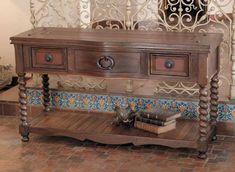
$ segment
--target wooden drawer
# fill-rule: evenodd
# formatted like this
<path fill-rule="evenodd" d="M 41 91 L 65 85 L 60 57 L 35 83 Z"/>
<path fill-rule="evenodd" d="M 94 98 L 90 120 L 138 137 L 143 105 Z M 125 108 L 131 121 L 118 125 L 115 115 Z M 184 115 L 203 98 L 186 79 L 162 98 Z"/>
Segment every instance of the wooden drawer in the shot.
<path fill-rule="evenodd" d="M 32 48 L 32 67 L 34 68 L 38 68 L 55 69 L 59 69 L 64 70 L 67 68 L 66 63 L 67 65 L 66 49 L 62 48 Z"/>
<path fill-rule="evenodd" d="M 93 74 L 103 76 L 107 74 L 115 75 L 116 74 L 123 76 L 128 76 L 128 75 L 132 76 L 136 75 L 135 76 L 143 74 L 145 70 L 143 63 L 144 63 L 144 59 L 141 54 L 142 53 L 138 53 L 132 52 L 134 53 L 126 52 L 111 52 L 87 51 L 77 50 L 75 53 L 76 72 L 77 71 L 84 74 Z M 147 67 L 146 69 L 146 74 L 147 72 Z"/>
<path fill-rule="evenodd" d="M 151 54 L 150 57 L 150 63 L 151 65 L 150 70 L 150 74 L 153 75 L 159 75 L 176 76 L 180 76 L 185 77 L 189 76 L 189 55 L 187 54 Z"/>

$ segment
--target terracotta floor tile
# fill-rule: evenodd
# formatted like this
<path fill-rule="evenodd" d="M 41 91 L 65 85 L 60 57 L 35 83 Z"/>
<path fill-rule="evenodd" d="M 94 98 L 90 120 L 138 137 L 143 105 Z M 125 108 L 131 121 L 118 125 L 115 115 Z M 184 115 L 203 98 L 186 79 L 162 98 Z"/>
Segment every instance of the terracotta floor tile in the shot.
<path fill-rule="evenodd" d="M 233 137 L 219 136 L 219 140 L 211 144 L 207 160 L 201 160 L 197 159 L 197 151 L 189 149 L 174 149 L 161 146 L 141 146 L 135 147 L 131 145 L 113 146 L 99 144 L 87 141 L 85 142 L 81 142 L 73 139 L 62 137 L 48 137 L 31 134 L 29 143 L 21 143 L 18 131 L 18 119 L 13 117 L 8 117 L 0 116 L 0 172 L 134 172 L 212 172 L 235 172 L 235 138 Z"/>

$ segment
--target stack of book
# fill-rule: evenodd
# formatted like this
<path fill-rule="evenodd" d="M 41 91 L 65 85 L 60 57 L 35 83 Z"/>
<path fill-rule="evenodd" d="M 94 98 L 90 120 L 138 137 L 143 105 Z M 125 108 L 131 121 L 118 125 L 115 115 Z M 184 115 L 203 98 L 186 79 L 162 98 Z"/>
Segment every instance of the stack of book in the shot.
<path fill-rule="evenodd" d="M 172 130 L 176 128 L 176 119 L 180 117 L 181 117 L 181 113 L 171 112 L 173 111 L 167 111 L 159 110 L 155 112 L 140 112 L 136 117 L 134 126 L 137 128 L 142 129 L 146 131 L 152 132 L 158 134 L 159 134 Z"/>

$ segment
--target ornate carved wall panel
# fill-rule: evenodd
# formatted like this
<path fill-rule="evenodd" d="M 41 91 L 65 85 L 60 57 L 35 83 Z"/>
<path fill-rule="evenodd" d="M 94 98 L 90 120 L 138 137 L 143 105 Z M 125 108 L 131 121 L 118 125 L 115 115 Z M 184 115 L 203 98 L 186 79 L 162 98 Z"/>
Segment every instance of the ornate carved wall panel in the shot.
<path fill-rule="evenodd" d="M 30 0 L 32 17 L 31 21 L 34 27 L 45 26 L 68 27 L 75 27 L 101 29 L 124 29 L 131 30 L 138 29 L 145 30 L 162 31 L 164 30 L 176 32 L 220 32 L 224 33 L 224 40 L 220 48 L 221 60 L 221 66 L 220 81 L 221 87 L 220 94 L 226 101 L 230 96 L 230 87 L 232 75 L 232 63 L 231 59 L 232 49 L 232 28 L 233 22 L 227 13 L 232 11 L 233 0 L 118 0 L 58 0 Z M 136 95 L 149 95 L 167 93 L 182 95 L 187 94 L 193 97 L 197 92 L 197 88 L 194 83 L 160 83 L 149 81 L 136 80 L 100 79 L 95 78 L 87 80 L 86 78 L 83 77 L 73 80 L 74 85 L 70 85 L 70 87 L 79 89 L 85 87 L 90 90 L 93 87 L 105 90 L 108 92 L 116 92 L 123 93 L 123 90 Z M 71 78 L 67 81 L 59 82 L 58 86 L 68 88 Z M 100 86 L 100 82 L 105 85 Z M 115 85 L 116 87 L 111 87 Z"/>
<path fill-rule="evenodd" d="M 30 0 L 31 14 L 32 14 L 31 18 L 31 22 L 35 28 L 36 27 L 46 26 L 49 27 L 80 27 L 80 2 L 77 0 Z"/>

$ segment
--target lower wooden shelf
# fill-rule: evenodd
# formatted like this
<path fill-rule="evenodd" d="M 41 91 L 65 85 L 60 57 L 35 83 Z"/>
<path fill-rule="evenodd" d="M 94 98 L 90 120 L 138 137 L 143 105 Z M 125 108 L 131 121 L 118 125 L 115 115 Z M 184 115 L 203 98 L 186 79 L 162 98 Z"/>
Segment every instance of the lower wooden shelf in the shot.
<path fill-rule="evenodd" d="M 126 144 L 131 143 L 135 145 L 163 145 L 175 148 L 197 148 L 198 132 L 198 122 L 191 120 L 178 119 L 176 129 L 162 134 L 158 135 L 134 128 L 125 128 L 112 125 L 111 123 L 113 119 L 113 114 L 91 113 L 77 112 L 73 112 L 53 111 L 55 112 L 43 113 L 33 118 L 30 122 L 29 132 L 34 133 L 51 136 L 66 136 L 74 138 L 82 141 L 89 140 L 105 144 Z"/>

